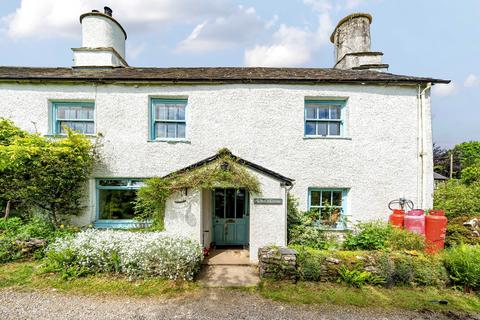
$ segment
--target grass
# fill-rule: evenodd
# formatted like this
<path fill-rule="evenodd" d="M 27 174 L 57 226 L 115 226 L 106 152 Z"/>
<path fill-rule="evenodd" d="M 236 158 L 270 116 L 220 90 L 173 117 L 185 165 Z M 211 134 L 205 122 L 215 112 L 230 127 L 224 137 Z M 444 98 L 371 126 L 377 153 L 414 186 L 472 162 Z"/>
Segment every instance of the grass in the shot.
<path fill-rule="evenodd" d="M 480 296 L 475 294 L 468 294 L 451 289 L 439 289 L 430 287 L 420 288 L 387 288 L 367 286 L 360 288 L 353 288 L 338 284 L 326 283 L 300 282 L 296 284 L 285 282 L 275 282 L 263 281 L 256 290 L 263 297 L 278 301 L 299 304 L 318 304 L 351 305 L 361 307 L 370 307 L 374 306 L 379 308 L 390 309 L 396 308 L 414 310 L 418 310 L 427 309 L 437 311 L 462 311 L 472 313 L 476 313 L 480 312 Z M 438 300 L 448 300 L 448 305 L 443 305 L 437 304 Z"/>
<path fill-rule="evenodd" d="M 156 296 L 175 297 L 196 291 L 199 288 L 197 284 L 190 282 L 165 280 L 155 279 L 137 280 L 132 281 L 125 277 L 109 275 L 96 275 L 78 278 L 71 280 L 65 280 L 56 275 L 50 274 L 43 274 L 39 271 L 41 265 L 37 262 L 17 262 L 0 265 L 0 288 L 41 289 L 55 289 L 62 292 L 90 295 L 99 295 L 122 296 L 141 297 Z"/>

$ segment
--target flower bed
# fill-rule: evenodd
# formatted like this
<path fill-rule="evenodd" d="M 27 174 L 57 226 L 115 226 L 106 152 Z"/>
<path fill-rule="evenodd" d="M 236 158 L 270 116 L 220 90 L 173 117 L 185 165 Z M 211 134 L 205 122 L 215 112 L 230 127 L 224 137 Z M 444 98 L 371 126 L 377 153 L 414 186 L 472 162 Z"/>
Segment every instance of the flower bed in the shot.
<path fill-rule="evenodd" d="M 58 239 L 48 247 L 46 258 L 46 270 L 60 273 L 65 277 L 74 277 L 92 273 L 111 272 L 127 275 L 131 277 L 148 277 L 153 276 L 165 279 L 178 280 L 176 279 L 192 280 L 198 272 L 203 258 L 202 250 L 198 242 L 190 239 L 178 237 L 171 237 L 159 232 L 136 232 L 105 230 L 87 230 L 68 238 Z"/>

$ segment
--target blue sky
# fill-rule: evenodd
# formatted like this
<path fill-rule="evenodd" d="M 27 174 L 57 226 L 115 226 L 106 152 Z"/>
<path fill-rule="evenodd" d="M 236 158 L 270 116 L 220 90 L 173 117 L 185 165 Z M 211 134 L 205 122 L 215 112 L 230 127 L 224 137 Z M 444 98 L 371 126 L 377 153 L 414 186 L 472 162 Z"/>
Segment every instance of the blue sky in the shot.
<path fill-rule="evenodd" d="M 453 84 L 446 86 L 435 86 L 432 97 L 434 141 L 443 146 L 450 146 L 463 141 L 480 140 L 480 43 L 478 39 L 480 32 L 480 1 L 474 0 L 451 1 L 447 0 L 261 0 L 67 0 L 0 0 L 0 65 L 33 66 L 70 66 L 72 57 L 70 48 L 80 46 L 80 26 L 78 18 L 81 13 L 109 5 L 114 11 L 114 17 L 121 22 L 128 34 L 127 47 L 127 60 L 131 66 L 262 66 L 332 67 L 334 62 L 334 52 L 328 38 L 337 21 L 351 12 L 367 12 L 373 15 L 372 33 L 372 50 L 384 51 L 384 61 L 390 64 L 389 72 L 403 74 L 451 79 Z"/>

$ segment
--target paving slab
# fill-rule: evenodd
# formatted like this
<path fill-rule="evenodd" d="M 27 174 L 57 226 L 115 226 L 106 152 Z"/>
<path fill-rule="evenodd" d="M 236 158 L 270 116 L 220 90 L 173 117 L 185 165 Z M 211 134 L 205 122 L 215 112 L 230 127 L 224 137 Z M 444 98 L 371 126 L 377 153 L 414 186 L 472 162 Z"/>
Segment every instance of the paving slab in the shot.
<path fill-rule="evenodd" d="M 256 286 L 260 281 L 258 271 L 256 266 L 248 265 L 203 265 L 198 280 L 201 285 L 205 287 L 233 287 Z"/>
<path fill-rule="evenodd" d="M 245 249 L 213 249 L 210 253 L 204 260 L 203 264 L 212 265 L 243 265 L 247 266 L 251 264 L 249 255 L 249 251 Z"/>

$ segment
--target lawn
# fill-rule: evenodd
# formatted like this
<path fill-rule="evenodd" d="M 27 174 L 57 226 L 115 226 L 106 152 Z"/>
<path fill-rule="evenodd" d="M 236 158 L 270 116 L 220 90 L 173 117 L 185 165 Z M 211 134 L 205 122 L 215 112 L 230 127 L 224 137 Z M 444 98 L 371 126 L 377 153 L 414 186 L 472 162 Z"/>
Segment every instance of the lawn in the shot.
<path fill-rule="evenodd" d="M 16 262 L 0 265 L 0 288 L 39 289 L 55 289 L 62 292 L 90 295 L 130 296 L 135 297 L 160 296 L 171 297 L 176 297 L 199 290 L 199 286 L 192 282 L 163 280 L 156 279 L 136 280 L 130 280 L 126 277 L 122 276 L 117 277 L 109 275 L 95 275 L 68 280 L 64 280 L 57 275 L 49 274 L 45 274 L 41 272 L 39 262 Z"/>
<path fill-rule="evenodd" d="M 426 309 L 438 311 L 463 311 L 471 313 L 480 313 L 480 296 L 476 294 L 468 294 L 452 289 L 439 289 L 431 287 L 424 287 L 414 288 L 406 287 L 386 288 L 370 286 L 366 286 L 359 289 L 345 286 L 340 284 L 307 282 L 300 282 L 296 284 L 285 282 L 278 282 L 264 281 L 255 289 L 249 289 L 252 291 L 257 291 L 261 296 L 278 301 L 299 304 L 318 304 L 351 305 L 361 307 L 375 307 L 388 309 L 397 308 L 413 310 L 421 310 Z M 438 303 L 439 300 L 447 300 L 449 304 L 443 305 Z"/>

